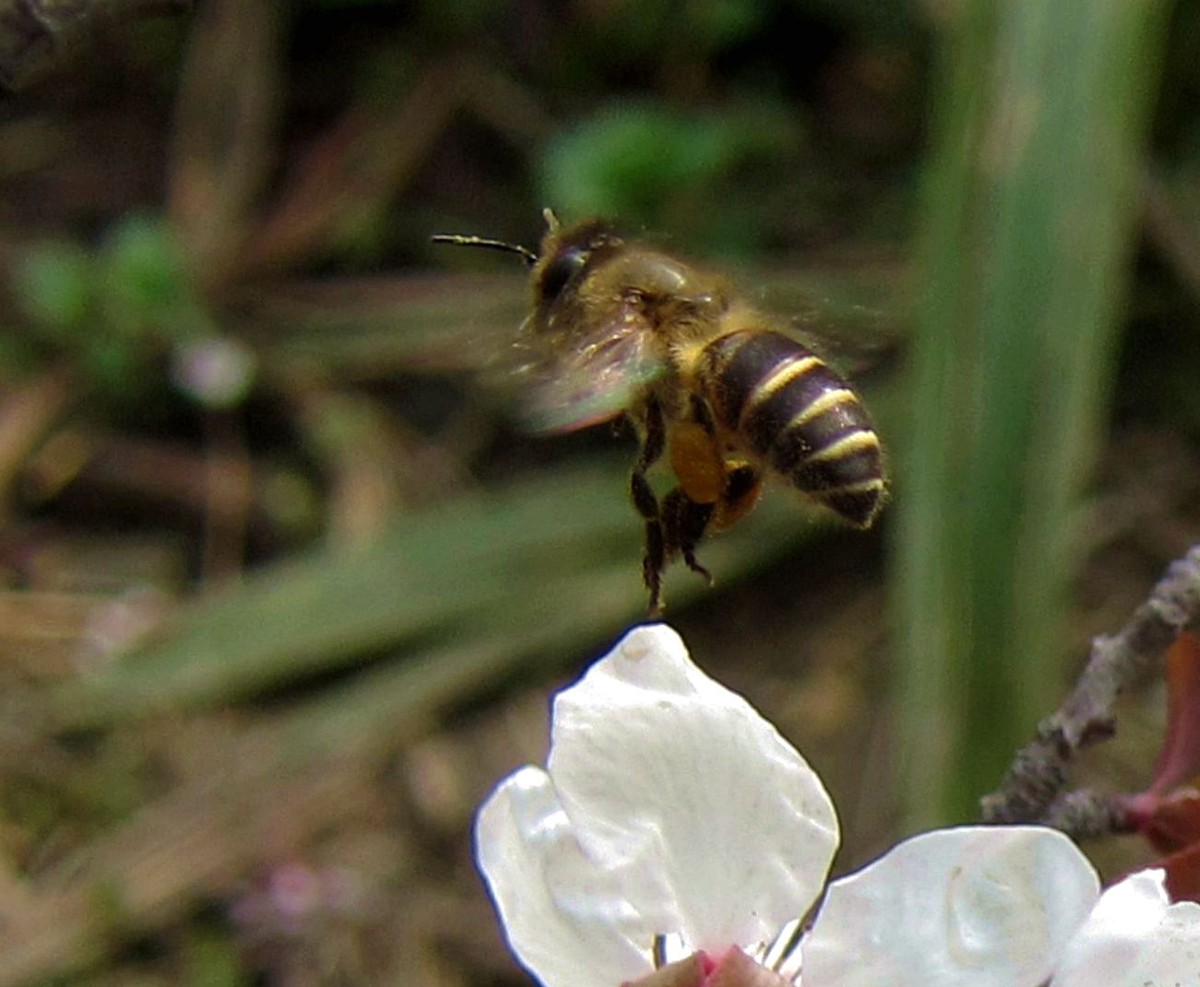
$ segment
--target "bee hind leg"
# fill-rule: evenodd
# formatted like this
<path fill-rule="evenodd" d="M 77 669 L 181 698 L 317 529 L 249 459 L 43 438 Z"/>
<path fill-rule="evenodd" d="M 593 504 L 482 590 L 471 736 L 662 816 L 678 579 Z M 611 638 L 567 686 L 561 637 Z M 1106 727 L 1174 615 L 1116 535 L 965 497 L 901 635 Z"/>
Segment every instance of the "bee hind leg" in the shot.
<path fill-rule="evenodd" d="M 649 616 L 656 618 L 661 615 L 663 607 L 662 594 L 662 575 L 668 561 L 662 522 L 656 520 L 646 522 L 643 561 L 642 565 L 644 582 L 650 593 Z"/>
<path fill-rule="evenodd" d="M 644 477 L 635 473 L 631 483 L 635 505 L 645 519 L 643 556 L 642 563 L 643 581 L 650 593 L 649 614 L 656 618 L 662 611 L 662 575 L 669 560 L 666 535 L 663 521 L 659 513 L 659 505 Z M 652 517 L 646 508 L 653 504 Z"/>
<path fill-rule="evenodd" d="M 712 530 L 724 530 L 746 515 L 754 508 L 762 491 L 763 477 L 755 468 L 747 464 L 738 464 L 729 466 L 725 479 L 725 486 L 711 524 Z"/>
<path fill-rule="evenodd" d="M 698 545 L 708 530 L 723 530 L 751 510 L 756 502 L 762 487 L 762 475 L 747 463 L 728 467 L 721 496 L 715 503 L 695 502 L 681 487 L 671 491 L 663 500 L 660 512 L 661 524 L 662 554 L 666 563 L 677 556 L 682 557 L 688 568 L 700 575 L 711 585 L 713 580 L 709 570 L 698 562 L 695 552 Z"/>
<path fill-rule="evenodd" d="M 667 495 L 662 506 L 665 548 L 668 559 L 677 555 L 681 556 L 690 570 L 699 574 L 711 585 L 713 581 L 710 572 L 698 562 L 694 553 L 714 514 L 715 505 L 698 503 L 690 499 L 681 489 L 677 488 Z"/>
<path fill-rule="evenodd" d="M 646 476 L 649 469 L 662 456 L 666 441 L 666 432 L 661 410 L 656 401 L 650 401 L 639 419 L 641 439 L 641 447 L 630 477 L 630 492 L 635 508 L 645 521 L 644 552 L 642 565 L 644 582 L 650 593 L 649 614 L 656 618 L 662 611 L 662 575 L 669 558 L 660 504 Z"/>

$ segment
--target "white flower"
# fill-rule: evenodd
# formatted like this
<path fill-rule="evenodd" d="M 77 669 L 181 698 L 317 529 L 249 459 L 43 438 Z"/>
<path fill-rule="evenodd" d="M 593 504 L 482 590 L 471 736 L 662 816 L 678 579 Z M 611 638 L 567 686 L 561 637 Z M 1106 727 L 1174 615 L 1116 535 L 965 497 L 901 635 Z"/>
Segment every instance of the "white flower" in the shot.
<path fill-rule="evenodd" d="M 184 394 L 206 407 L 218 409 L 232 408 L 243 401 L 253 386 L 257 362 L 254 352 L 245 344 L 232 337 L 205 335 L 178 344 L 172 352 L 172 378 L 175 384 Z"/>
<path fill-rule="evenodd" d="M 1068 947 L 1052 982 L 1052 987 L 1092 987 L 1099 984 L 1119 984 L 1134 987 L 1200 987 L 1200 904 L 1188 901 L 1171 904 L 1164 886 L 1165 871 L 1157 869 L 1136 873 L 1106 891 Z"/>
<path fill-rule="evenodd" d="M 1095 979 L 1097 950 L 1111 949 L 1120 937 L 1100 905 L 1089 919 L 1099 889 L 1095 871 L 1064 835 L 1042 827 L 967 827 L 924 834 L 902 843 L 873 865 L 830 885 L 814 926 L 795 950 L 790 936 L 820 895 L 839 839 L 834 809 L 818 777 L 801 757 L 744 699 L 709 679 L 690 660 L 679 636 L 662 624 L 637 628 L 554 702 L 551 748 L 547 770 L 526 766 L 502 782 L 480 810 L 475 832 L 477 857 L 516 957 L 545 987 L 612 987 L 653 973 L 655 944 L 673 943 L 679 956 L 702 953 L 716 962 L 740 950 L 762 963 L 763 982 L 803 981 L 804 987 L 984 985 L 988 987 L 1036 987 L 1049 979 L 1061 960 L 1067 965 L 1056 987 L 1103 983 L 1135 984 L 1133 979 Z M 1129 971 L 1151 970 L 1145 956 L 1125 963 Z M 748 983 L 740 973 L 723 977 L 725 983 Z M 1165 902 L 1154 920 L 1163 926 Z"/>
<path fill-rule="evenodd" d="M 709 679 L 692 664 L 678 636 L 663 625 L 635 629 L 576 685 L 555 698 L 549 771 L 528 767 L 507 778 L 482 808 L 476 826 L 476 852 L 516 956 L 548 987 L 610 987 L 653 970 L 650 951 L 657 934 L 678 934 L 687 949 L 720 952 L 734 944 L 750 948 L 769 941 L 788 920 L 796 918 L 819 893 L 838 841 L 835 811 L 817 776 L 797 753 L 745 700 Z"/>

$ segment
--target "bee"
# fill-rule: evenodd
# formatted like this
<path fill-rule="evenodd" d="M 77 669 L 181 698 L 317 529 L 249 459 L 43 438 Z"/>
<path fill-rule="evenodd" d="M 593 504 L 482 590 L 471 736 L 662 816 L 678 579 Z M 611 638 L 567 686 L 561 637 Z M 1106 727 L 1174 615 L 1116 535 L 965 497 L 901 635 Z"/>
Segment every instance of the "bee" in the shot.
<path fill-rule="evenodd" d="M 624 416 L 634 424 L 640 444 L 629 482 L 633 504 L 644 522 L 643 580 L 649 592 L 651 616 L 662 612 L 662 574 L 677 557 L 711 583 L 711 576 L 695 557 L 704 534 L 729 528 L 754 508 L 768 474 L 774 474 L 857 528 L 870 528 L 886 500 L 887 482 L 882 446 L 862 401 L 848 383 L 802 343 L 777 327 L 773 320 L 736 297 L 726 280 L 648 245 L 624 240 L 604 221 L 592 220 L 565 227 L 546 209 L 546 230 L 538 250 L 480 237 L 441 234 L 436 241 L 518 253 L 531 269 L 532 311 L 519 331 L 516 346 L 527 387 L 530 422 L 539 431 L 569 431 Z M 651 467 L 665 456 L 679 484 L 660 499 L 646 477 Z"/>

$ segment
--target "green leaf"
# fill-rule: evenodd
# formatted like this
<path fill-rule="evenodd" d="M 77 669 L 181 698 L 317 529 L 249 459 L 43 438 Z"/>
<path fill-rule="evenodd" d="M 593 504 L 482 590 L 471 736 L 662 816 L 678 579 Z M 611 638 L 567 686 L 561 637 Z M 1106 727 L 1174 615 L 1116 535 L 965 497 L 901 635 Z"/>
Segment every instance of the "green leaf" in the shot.
<path fill-rule="evenodd" d="M 722 214 L 713 204 L 733 191 L 726 187 L 736 166 L 765 155 L 778 157 L 795 143 L 795 127 L 787 113 L 775 105 L 730 105 L 719 113 L 678 113 L 658 105 L 624 102 L 611 105 L 551 142 L 543 161 L 541 183 L 543 198 L 569 219 L 593 214 L 642 222 L 653 228 L 679 230 L 683 219 L 678 213 Z"/>
<path fill-rule="evenodd" d="M 82 331 L 90 322 L 94 268 L 92 258 L 76 244 L 54 242 L 35 246 L 17 267 L 15 287 L 20 307 L 41 333 L 52 339 L 68 338 Z"/>
<path fill-rule="evenodd" d="M 97 257 L 100 301 L 110 330 L 114 335 L 139 341 L 148 336 L 166 339 L 186 339 L 195 335 L 201 323 L 175 236 L 162 220 L 134 214 L 126 218 L 114 228 Z"/>

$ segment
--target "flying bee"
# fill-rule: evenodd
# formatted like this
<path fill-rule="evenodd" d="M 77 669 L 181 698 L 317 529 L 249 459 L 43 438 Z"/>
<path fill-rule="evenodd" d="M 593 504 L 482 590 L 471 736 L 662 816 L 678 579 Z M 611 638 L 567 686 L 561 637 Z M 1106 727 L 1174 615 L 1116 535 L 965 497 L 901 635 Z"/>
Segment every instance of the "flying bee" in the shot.
<path fill-rule="evenodd" d="M 726 281 L 653 247 L 621 239 L 607 224 L 596 220 L 565 227 L 546 209 L 547 230 L 537 250 L 479 237 L 440 235 L 436 241 L 519 253 L 531 269 L 532 311 L 519 332 L 517 346 L 528 387 L 530 422 L 543 431 L 570 431 L 624 415 L 633 423 L 641 443 L 629 483 L 633 502 L 645 525 L 643 572 L 653 616 L 662 610 L 662 572 L 676 557 L 711 582 L 710 573 L 696 560 L 697 545 L 706 532 L 726 529 L 753 509 L 769 472 L 862 530 L 872 525 L 886 498 L 886 476 L 881 443 L 862 402 L 846 381 L 804 345 L 776 327 L 773 320 L 736 298 Z M 665 454 L 679 484 L 660 500 L 646 474 Z"/>

